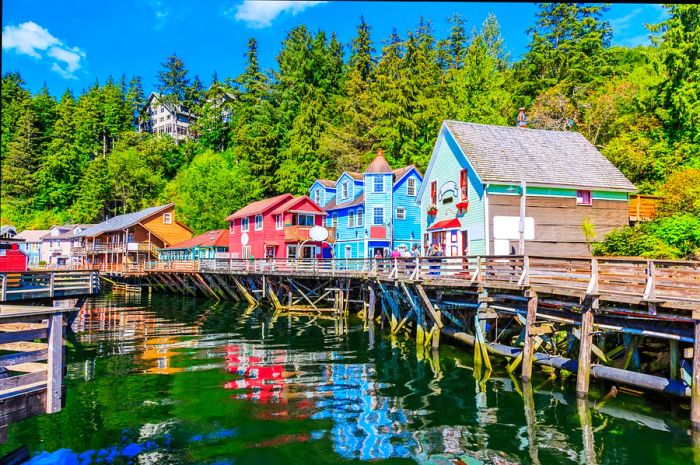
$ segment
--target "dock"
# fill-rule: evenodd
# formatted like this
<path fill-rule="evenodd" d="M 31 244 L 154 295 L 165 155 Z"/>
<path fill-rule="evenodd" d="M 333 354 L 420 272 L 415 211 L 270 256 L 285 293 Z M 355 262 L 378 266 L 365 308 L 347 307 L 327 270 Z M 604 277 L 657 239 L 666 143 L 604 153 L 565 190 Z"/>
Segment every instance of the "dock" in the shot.
<path fill-rule="evenodd" d="M 475 359 L 487 379 L 492 368 L 491 357 L 503 358 L 509 372 L 528 382 L 536 364 L 576 374 L 576 391 L 580 398 L 588 397 L 590 378 L 691 399 L 691 421 L 694 429 L 700 430 L 700 262 L 649 260 L 632 258 L 517 256 L 502 256 L 436 257 L 377 259 L 209 259 L 189 261 L 155 261 L 120 269 L 103 270 L 114 279 L 125 279 L 168 292 L 204 296 L 219 300 L 235 300 L 254 306 L 264 302 L 280 314 L 324 316 L 341 321 L 349 311 L 359 311 L 369 331 L 377 323 L 394 335 L 407 334 L 424 350 L 437 350 L 441 335 L 475 347 Z M 652 343 L 660 355 L 657 360 L 641 360 L 640 348 Z"/>

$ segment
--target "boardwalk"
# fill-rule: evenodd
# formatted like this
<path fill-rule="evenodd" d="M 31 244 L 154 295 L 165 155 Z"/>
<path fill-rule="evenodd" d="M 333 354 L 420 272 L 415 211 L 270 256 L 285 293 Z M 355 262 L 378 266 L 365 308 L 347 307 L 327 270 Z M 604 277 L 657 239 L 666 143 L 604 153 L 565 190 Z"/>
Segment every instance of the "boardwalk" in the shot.
<path fill-rule="evenodd" d="M 38 299 L 53 299 L 72 298 L 99 293 L 98 271 L 70 270 L 61 270 L 59 271 L 33 271 L 0 273 L 0 302 L 36 301 Z"/>

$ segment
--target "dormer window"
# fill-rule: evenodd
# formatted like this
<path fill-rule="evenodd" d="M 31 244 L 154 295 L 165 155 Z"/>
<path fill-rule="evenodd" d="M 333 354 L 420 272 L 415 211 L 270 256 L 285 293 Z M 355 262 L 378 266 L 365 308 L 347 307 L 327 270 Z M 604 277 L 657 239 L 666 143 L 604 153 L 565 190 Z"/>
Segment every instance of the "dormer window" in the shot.
<path fill-rule="evenodd" d="M 314 201 L 315 203 L 320 205 L 320 192 L 318 189 L 314 191 Z"/>
<path fill-rule="evenodd" d="M 349 196 L 349 184 L 347 181 L 342 184 L 342 197 L 343 199 L 347 199 Z"/>
<path fill-rule="evenodd" d="M 172 213 L 164 213 L 162 217 L 163 224 L 172 224 Z"/>

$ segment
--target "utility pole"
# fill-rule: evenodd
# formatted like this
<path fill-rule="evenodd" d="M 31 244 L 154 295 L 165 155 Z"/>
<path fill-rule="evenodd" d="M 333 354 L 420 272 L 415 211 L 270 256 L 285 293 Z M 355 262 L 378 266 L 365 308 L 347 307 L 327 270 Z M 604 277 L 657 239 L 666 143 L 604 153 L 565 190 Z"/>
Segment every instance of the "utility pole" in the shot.
<path fill-rule="evenodd" d="M 525 223 L 526 201 L 526 183 L 524 179 L 525 178 L 521 178 L 520 195 L 520 207 L 519 230 L 519 255 L 525 255 L 525 239 L 524 235 L 525 229 Z"/>

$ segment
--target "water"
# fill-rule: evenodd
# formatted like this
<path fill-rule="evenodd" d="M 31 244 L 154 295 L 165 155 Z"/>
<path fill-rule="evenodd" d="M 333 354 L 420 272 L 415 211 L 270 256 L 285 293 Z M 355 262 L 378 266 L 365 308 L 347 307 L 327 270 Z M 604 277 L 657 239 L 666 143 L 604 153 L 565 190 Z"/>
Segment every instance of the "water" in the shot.
<path fill-rule="evenodd" d="M 576 404 L 571 381 L 549 380 L 539 372 L 533 384 L 534 395 L 521 397 L 519 384 L 508 376 L 500 363 L 482 389 L 475 379 L 468 349 L 449 345 L 444 337 L 437 359 L 418 354 L 413 342 L 402 337 L 393 340 L 380 330 L 372 340 L 359 321 L 351 321 L 348 335 L 336 335 L 332 322 L 303 318 L 271 320 L 270 312 L 260 309 L 245 315 L 245 309 L 229 303 L 155 295 L 106 296 L 91 301 L 81 312 L 74 325 L 77 336 L 67 348 L 66 407 L 58 414 L 38 416 L 10 426 L 8 443 L 0 446 L 0 456 L 24 443 L 32 449 L 32 463 L 89 464 L 93 463 L 236 464 L 334 464 L 352 462 L 409 463 L 475 465 L 481 463 L 590 464 L 690 464 L 695 460 L 688 429 L 688 411 L 676 402 L 664 403 L 622 394 L 595 410 Z"/>

